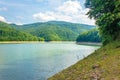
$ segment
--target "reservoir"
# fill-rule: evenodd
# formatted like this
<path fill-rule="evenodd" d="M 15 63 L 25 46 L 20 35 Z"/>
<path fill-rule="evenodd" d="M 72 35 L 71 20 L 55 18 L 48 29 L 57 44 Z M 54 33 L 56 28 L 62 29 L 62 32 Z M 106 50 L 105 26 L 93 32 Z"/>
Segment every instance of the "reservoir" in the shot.
<path fill-rule="evenodd" d="M 93 52 L 97 49 L 99 48 L 99 46 L 95 46 L 79 45 L 75 44 L 75 42 L 42 42 L 38 43 L 25 43 L 13 44 L 15 43 L 7 44 L 0 44 L 0 80 L 46 80 L 51 76 L 68 67 L 74 64 L 78 61 L 82 59 L 87 56 Z"/>

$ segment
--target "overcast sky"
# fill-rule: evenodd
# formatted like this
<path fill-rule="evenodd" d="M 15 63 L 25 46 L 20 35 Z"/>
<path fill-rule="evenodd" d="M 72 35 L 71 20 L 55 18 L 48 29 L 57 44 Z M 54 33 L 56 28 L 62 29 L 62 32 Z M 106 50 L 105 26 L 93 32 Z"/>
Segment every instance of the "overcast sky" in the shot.
<path fill-rule="evenodd" d="M 87 15 L 85 15 L 88 11 L 90 9 L 86 9 L 84 6 L 85 0 L 0 0 L 0 21 L 4 21 L 5 22 L 19 24 L 19 25 L 24 24 L 32 23 L 37 22 L 42 22 L 54 20 L 55 21 L 65 21 L 69 22 L 78 23 L 94 25 L 95 20 L 90 20 Z"/>

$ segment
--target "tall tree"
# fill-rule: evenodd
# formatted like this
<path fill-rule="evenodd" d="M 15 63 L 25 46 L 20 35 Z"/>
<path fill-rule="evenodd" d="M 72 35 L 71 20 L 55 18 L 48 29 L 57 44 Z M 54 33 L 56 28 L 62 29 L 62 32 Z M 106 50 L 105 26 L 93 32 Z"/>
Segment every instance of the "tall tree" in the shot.
<path fill-rule="evenodd" d="M 90 18 L 94 18 L 96 20 L 96 24 L 99 26 L 101 37 L 102 35 L 102 40 L 104 45 L 105 45 L 110 42 L 116 40 L 120 39 L 120 0 L 86 0 L 85 6 L 88 8 L 90 8 L 90 11 L 86 14 L 88 14 Z"/>

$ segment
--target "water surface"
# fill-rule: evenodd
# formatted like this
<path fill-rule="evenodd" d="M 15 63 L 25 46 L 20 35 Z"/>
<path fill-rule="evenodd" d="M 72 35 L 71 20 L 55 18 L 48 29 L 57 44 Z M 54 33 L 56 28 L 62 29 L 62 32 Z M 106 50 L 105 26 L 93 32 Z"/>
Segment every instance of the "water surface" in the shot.
<path fill-rule="evenodd" d="M 50 42 L 46 43 L 36 43 L 18 44 L 0 44 L 0 80 L 45 80 L 49 77 L 62 70 L 74 64 L 79 60 L 93 52 L 95 50 L 99 48 L 99 47 L 94 46 L 90 46 L 78 45 L 73 42 Z"/>

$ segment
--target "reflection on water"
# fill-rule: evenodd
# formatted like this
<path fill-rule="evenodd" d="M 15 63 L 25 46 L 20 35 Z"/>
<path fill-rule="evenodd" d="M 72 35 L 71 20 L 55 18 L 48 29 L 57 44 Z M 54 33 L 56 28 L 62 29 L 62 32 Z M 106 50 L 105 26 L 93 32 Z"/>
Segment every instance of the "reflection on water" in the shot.
<path fill-rule="evenodd" d="M 100 47 L 90 46 L 76 45 L 75 43 L 71 42 L 52 42 L 48 43 L 39 43 L 21 44 L 0 44 L 0 80 L 45 80 L 49 77 L 62 70 L 75 63 L 79 60 L 93 52 L 95 50 L 99 48 Z"/>

